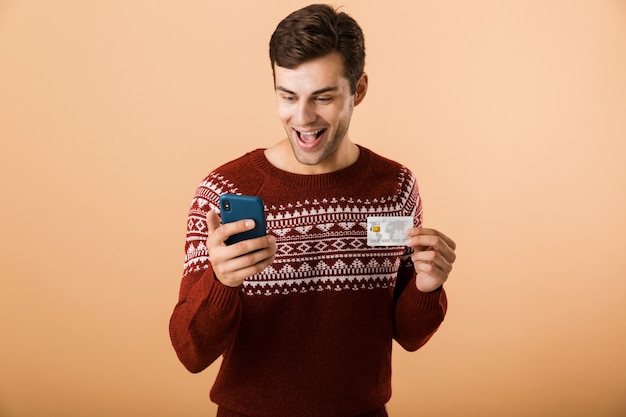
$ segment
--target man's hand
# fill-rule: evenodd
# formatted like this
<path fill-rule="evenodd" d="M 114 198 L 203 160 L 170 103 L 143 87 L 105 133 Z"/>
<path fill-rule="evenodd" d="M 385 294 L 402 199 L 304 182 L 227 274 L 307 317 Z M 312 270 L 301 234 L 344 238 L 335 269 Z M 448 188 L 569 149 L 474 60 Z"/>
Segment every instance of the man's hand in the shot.
<path fill-rule="evenodd" d="M 414 252 L 412 258 L 416 272 L 416 285 L 419 290 L 423 292 L 430 292 L 435 290 L 445 283 L 452 269 L 452 265 L 456 258 L 455 250 L 456 246 L 455 242 L 438 230 L 421 228 L 411 228 L 407 233 L 409 237 L 407 246 L 413 248 Z"/>
<path fill-rule="evenodd" d="M 226 286 L 237 287 L 241 285 L 246 278 L 260 272 L 272 263 L 275 257 L 277 249 L 275 236 L 270 235 L 242 241 L 231 245 L 226 245 L 225 241 L 231 236 L 254 228 L 254 220 L 243 220 L 221 225 L 219 216 L 213 211 L 207 212 L 208 237 L 206 243 L 214 273 L 218 280 Z"/>

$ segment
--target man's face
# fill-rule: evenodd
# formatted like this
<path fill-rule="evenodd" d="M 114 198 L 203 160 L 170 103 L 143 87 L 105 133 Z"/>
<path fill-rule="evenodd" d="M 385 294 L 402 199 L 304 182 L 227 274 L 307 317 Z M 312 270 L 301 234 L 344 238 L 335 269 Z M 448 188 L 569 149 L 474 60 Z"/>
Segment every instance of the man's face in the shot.
<path fill-rule="evenodd" d="M 305 171 L 316 172 L 332 172 L 343 151 L 347 151 L 348 142 L 347 135 L 353 109 L 355 104 L 348 80 L 344 75 L 343 61 L 339 53 L 332 53 L 323 57 L 308 61 L 292 69 L 276 66 L 275 75 L 278 115 L 284 127 L 295 157 L 300 164 L 306 165 Z"/>

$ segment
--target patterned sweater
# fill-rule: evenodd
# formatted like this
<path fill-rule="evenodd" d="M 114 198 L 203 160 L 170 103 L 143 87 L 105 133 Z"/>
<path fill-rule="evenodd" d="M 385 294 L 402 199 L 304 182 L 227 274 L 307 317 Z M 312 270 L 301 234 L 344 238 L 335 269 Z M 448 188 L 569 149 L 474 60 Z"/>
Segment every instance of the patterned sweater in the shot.
<path fill-rule="evenodd" d="M 210 397 L 219 406 L 218 416 L 291 417 L 326 417 L 385 416 L 384 406 L 391 397 L 391 351 L 394 338 L 404 349 L 413 351 L 425 344 L 437 329 L 445 316 L 447 301 L 443 288 L 428 294 L 421 292 L 415 286 L 415 273 L 407 247 L 368 247 L 366 240 L 367 216 L 396 215 L 413 216 L 416 227 L 422 222 L 421 202 L 413 173 L 403 166 L 360 146 L 360 156 L 354 164 L 340 171 L 319 175 L 302 175 L 287 173 L 271 165 L 260 148 L 216 169 L 200 184 L 190 210 L 187 224 L 186 255 L 179 299 L 170 321 L 171 340 L 178 357 L 190 372 L 201 372 L 223 354 L 222 364 Z M 258 195 L 264 200 L 268 232 L 276 236 L 278 251 L 274 263 L 259 274 L 248 278 L 240 288 L 226 287 L 215 279 L 205 244 L 207 236 L 206 214 L 209 209 L 219 212 L 218 198 L 223 193 Z"/>

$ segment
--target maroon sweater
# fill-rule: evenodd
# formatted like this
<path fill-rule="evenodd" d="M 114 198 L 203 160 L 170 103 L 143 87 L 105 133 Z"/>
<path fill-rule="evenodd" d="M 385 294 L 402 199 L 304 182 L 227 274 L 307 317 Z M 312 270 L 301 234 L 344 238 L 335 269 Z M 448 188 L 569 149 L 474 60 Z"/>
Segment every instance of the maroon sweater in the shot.
<path fill-rule="evenodd" d="M 280 170 L 270 164 L 260 148 L 213 171 L 199 186 L 189 214 L 184 271 L 178 304 L 174 308 L 170 323 L 171 340 L 178 357 L 190 372 L 201 372 L 223 354 L 222 364 L 210 396 L 219 407 L 218 416 L 291 417 L 320 417 L 385 416 L 384 406 L 391 396 L 391 355 L 393 338 L 406 350 L 416 350 L 429 340 L 445 316 L 447 301 L 443 288 L 431 293 L 420 292 L 415 286 L 415 273 L 407 247 L 367 247 L 366 222 L 369 215 L 398 215 L 413 216 L 416 227 L 422 222 L 421 202 L 414 176 L 407 168 L 361 147 L 358 161 L 349 167 L 333 173 L 318 175 L 297 175 Z M 258 195 L 264 200 L 268 232 L 277 237 L 278 252 L 274 263 L 259 274 L 248 278 L 240 288 L 226 287 L 215 279 L 205 245 L 207 236 L 206 215 L 208 210 L 219 211 L 218 198 L 223 193 Z"/>

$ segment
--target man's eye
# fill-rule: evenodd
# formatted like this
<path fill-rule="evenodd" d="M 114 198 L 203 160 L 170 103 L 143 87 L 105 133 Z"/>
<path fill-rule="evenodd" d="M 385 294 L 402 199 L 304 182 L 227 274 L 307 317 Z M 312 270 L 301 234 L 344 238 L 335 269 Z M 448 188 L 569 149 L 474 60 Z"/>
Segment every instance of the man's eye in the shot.
<path fill-rule="evenodd" d="M 318 96 L 317 101 L 321 103 L 325 103 L 331 101 L 331 98 L 329 97 L 319 97 Z"/>
<path fill-rule="evenodd" d="M 283 100 L 287 102 L 293 102 L 297 99 L 293 96 L 283 96 Z"/>

